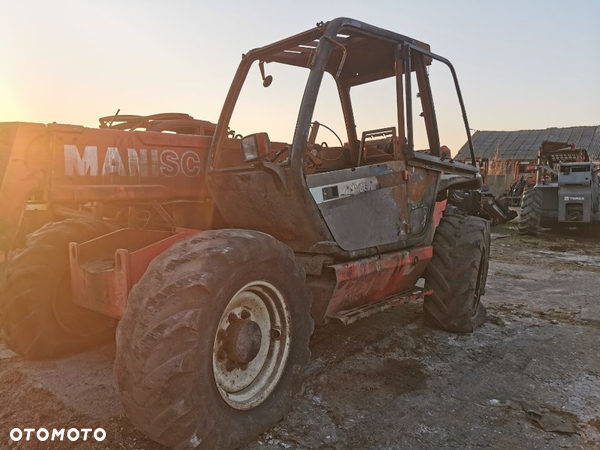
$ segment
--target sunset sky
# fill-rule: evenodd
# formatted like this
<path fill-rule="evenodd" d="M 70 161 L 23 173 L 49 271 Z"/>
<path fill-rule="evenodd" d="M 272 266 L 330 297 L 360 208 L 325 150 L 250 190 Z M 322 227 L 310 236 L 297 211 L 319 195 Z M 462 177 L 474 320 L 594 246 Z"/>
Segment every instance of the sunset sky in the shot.
<path fill-rule="evenodd" d="M 179 1 L 1 1 L 3 18 L 0 35 L 0 121 L 58 122 L 96 126 L 98 117 L 113 114 L 119 107 L 124 114 L 149 114 L 161 112 L 186 112 L 198 118 L 216 122 L 224 99 L 242 53 L 314 26 L 316 22 L 346 15 L 429 43 L 433 51 L 450 59 L 457 69 L 472 129 L 505 130 L 600 124 L 600 1 L 384 1 L 221 2 Z M 276 112 L 268 115 L 253 113 L 253 106 L 241 105 L 231 125 L 244 134 L 259 131 L 274 133 L 276 139 L 291 140 L 306 71 L 287 77 L 269 64 L 266 71 L 276 77 L 271 88 L 263 89 L 257 68 L 248 80 L 247 95 L 250 103 L 267 95 L 278 96 Z M 356 102 L 365 114 L 364 126 L 392 124 L 379 122 L 380 103 L 375 94 L 357 92 Z M 465 140 L 463 131 L 448 127 L 444 140 L 455 152 Z M 341 118 L 330 118 L 332 128 L 344 132 Z M 434 97 L 444 99 L 447 94 L 434 92 Z M 325 104 L 322 112 L 326 118 L 329 110 Z"/>

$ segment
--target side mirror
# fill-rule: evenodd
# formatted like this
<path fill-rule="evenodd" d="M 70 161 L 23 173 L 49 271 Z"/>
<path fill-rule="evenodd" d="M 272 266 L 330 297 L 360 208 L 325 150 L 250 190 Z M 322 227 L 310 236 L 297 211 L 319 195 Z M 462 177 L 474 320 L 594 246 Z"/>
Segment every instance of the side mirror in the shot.
<path fill-rule="evenodd" d="M 246 136 L 241 139 L 241 147 L 242 159 L 247 162 L 258 160 L 268 155 L 271 147 L 268 133 L 262 132 Z"/>
<path fill-rule="evenodd" d="M 269 75 L 265 77 L 263 81 L 263 86 L 266 88 L 270 86 L 273 80 L 273 77 L 270 75 Z"/>
<path fill-rule="evenodd" d="M 273 80 L 273 78 L 271 75 L 265 76 L 264 64 L 264 60 L 259 62 L 259 67 L 261 75 L 263 82 L 263 86 L 266 88 L 270 86 Z"/>

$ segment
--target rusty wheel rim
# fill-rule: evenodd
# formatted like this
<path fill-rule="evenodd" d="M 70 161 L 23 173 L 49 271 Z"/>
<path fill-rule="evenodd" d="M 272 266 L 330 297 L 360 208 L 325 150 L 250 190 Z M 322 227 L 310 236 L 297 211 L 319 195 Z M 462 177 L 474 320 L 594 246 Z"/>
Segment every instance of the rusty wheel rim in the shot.
<path fill-rule="evenodd" d="M 216 385 L 223 400 L 230 406 L 239 410 L 248 410 L 256 407 L 266 400 L 276 387 L 282 376 L 289 354 L 291 341 L 290 328 L 290 312 L 284 297 L 274 285 L 265 281 L 254 281 L 241 288 L 231 299 L 221 316 L 214 339 L 213 354 L 213 372 Z"/>

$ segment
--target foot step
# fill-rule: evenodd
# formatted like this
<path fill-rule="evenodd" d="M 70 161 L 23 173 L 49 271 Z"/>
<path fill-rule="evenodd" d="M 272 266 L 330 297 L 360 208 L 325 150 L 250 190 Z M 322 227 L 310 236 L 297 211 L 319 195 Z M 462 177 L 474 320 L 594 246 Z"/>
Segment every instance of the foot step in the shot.
<path fill-rule="evenodd" d="M 351 324 L 361 319 L 369 316 L 375 313 L 384 311 L 393 307 L 407 303 L 410 301 L 421 299 L 425 296 L 432 294 L 432 290 L 426 291 L 417 287 L 416 289 L 408 290 L 395 295 L 372 303 L 368 303 L 360 306 L 345 310 L 330 314 L 328 318 L 340 320 L 345 325 Z"/>

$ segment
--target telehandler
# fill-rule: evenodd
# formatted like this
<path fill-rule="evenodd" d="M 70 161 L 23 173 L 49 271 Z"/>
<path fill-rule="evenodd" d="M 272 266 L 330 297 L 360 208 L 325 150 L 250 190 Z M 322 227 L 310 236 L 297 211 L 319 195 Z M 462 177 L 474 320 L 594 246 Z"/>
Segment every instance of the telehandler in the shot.
<path fill-rule="evenodd" d="M 523 193 L 522 207 L 518 227 L 520 234 L 538 235 L 543 227 L 564 230 L 571 227 L 597 234 L 600 230 L 600 171 L 590 159 L 586 149 L 582 148 L 575 148 L 574 144 L 563 142 L 544 141 L 540 147 L 537 160 L 535 185 Z"/>
<path fill-rule="evenodd" d="M 310 358 L 309 341 L 314 325 L 336 320 L 348 323 L 398 304 L 424 298 L 425 322 L 430 326 L 458 333 L 472 332 L 486 317 L 480 298 L 485 291 L 490 247 L 489 224 L 482 218 L 445 213 L 448 191 L 481 188 L 479 168 L 443 157 L 429 74 L 433 65 L 444 67 L 453 83 L 473 161 L 473 153 L 466 113 L 454 68 L 448 60 L 431 52 L 428 45 L 406 36 L 348 18 L 339 18 L 243 55 L 216 125 L 179 114 L 103 117 L 100 130 L 71 125 L 14 123 L 0 124 L 0 228 L 6 279 L 1 298 L 2 330 L 6 344 L 27 358 L 53 358 L 110 339 L 116 330 L 115 374 L 125 412 L 135 426 L 148 437 L 173 449 L 235 449 L 276 424 L 289 411 Z M 242 137 L 229 129 L 248 75 L 259 70 L 265 87 L 280 81 L 267 74 L 267 66 L 282 65 L 306 75 L 294 131 L 287 142 L 273 141 L 263 128 Z M 356 89 L 375 84 L 386 101 L 395 103 L 393 118 L 370 129 L 355 120 L 360 110 L 352 101 Z M 332 128 L 313 115 L 325 78 L 335 84 L 340 103 L 332 105 L 343 117 L 346 139 L 328 145 L 319 134 Z M 414 120 L 424 121 L 428 148 L 415 150 Z M 253 119 L 268 123 L 287 106 L 279 103 Z M 379 117 L 375 109 L 366 111 L 368 117 Z"/>

